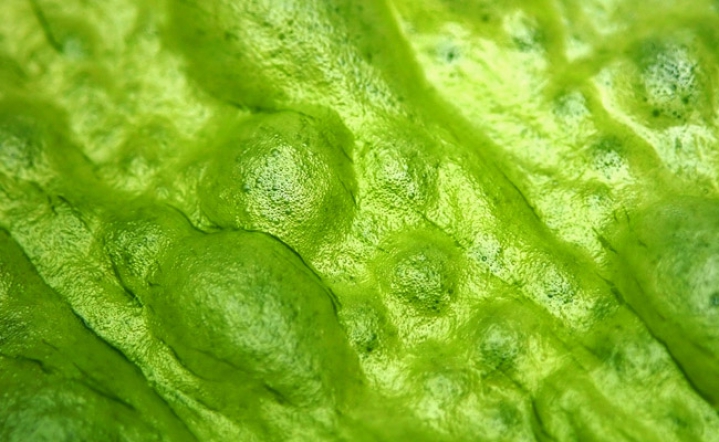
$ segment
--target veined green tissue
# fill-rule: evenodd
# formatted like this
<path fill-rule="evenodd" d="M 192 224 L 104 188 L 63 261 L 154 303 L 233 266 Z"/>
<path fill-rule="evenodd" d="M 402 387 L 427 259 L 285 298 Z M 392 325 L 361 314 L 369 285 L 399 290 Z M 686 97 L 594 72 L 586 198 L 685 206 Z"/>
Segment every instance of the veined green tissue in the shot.
<path fill-rule="evenodd" d="M 432 441 L 719 441 L 719 2 L 707 0 L 420 0 L 2 0 L 0 12 L 0 440 L 16 442 L 135 441 Z"/>

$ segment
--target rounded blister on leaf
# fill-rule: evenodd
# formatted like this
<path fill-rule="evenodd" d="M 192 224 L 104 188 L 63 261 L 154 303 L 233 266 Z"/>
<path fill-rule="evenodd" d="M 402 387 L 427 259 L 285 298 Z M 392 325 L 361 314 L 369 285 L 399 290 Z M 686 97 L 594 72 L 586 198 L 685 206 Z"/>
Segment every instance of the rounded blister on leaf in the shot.
<path fill-rule="evenodd" d="M 177 242 L 163 258 L 148 304 L 153 313 L 152 323 L 157 334 L 174 348 L 182 361 L 200 377 L 233 382 L 252 383 L 251 379 L 263 379 L 264 385 L 280 399 L 298 405 L 318 405 L 334 399 L 336 393 L 341 394 L 353 378 L 355 360 L 350 356 L 349 348 L 336 316 L 333 295 L 290 249 L 266 234 L 241 232 L 223 232 L 215 234 L 192 236 Z"/>
<path fill-rule="evenodd" d="M 339 122 L 318 119 L 294 112 L 276 114 L 257 117 L 242 127 L 238 135 L 225 143 L 202 177 L 200 188 L 202 210 L 211 221 L 224 228 L 240 228 L 267 232 L 279 238 L 300 252 L 312 252 L 319 245 L 340 235 L 354 216 L 354 204 L 355 180 L 350 157 L 351 139 Z"/>
<path fill-rule="evenodd" d="M 670 351 L 679 362 L 697 388 L 714 403 L 719 402 L 719 383 L 712 374 L 719 370 L 719 361 L 716 356 L 719 352 L 719 205 L 717 201 L 693 198 L 664 200 L 629 218 L 617 249 L 621 259 L 626 265 L 624 277 L 624 293 L 628 301 L 658 338 L 665 341 Z"/>
<path fill-rule="evenodd" d="M 434 157 L 437 146 L 414 133 L 408 133 L 404 128 L 387 128 L 388 134 L 384 139 L 371 141 L 372 148 L 368 150 L 367 156 L 364 160 L 367 165 L 368 172 L 368 183 L 377 200 L 396 210 L 425 212 L 437 199 L 438 159 Z"/>
<path fill-rule="evenodd" d="M 114 214 L 114 219 L 107 226 L 104 238 L 104 250 L 110 258 L 119 278 L 123 283 L 132 288 L 139 288 L 151 283 L 150 278 L 158 269 L 162 253 L 169 249 L 172 244 L 191 234 L 194 230 L 180 213 L 168 207 L 136 207 L 129 217 L 124 213 Z"/>
<path fill-rule="evenodd" d="M 387 294 L 408 306 L 417 314 L 426 315 L 436 315 L 446 311 L 455 298 L 461 266 L 459 255 L 452 241 L 440 232 L 428 231 L 417 231 L 396 236 L 391 242 L 387 251 L 389 255 L 381 257 L 378 264 L 382 284 Z"/>
<path fill-rule="evenodd" d="M 674 34 L 640 41 L 631 53 L 635 64 L 629 69 L 628 86 L 632 91 L 623 100 L 632 115 L 638 117 L 641 122 L 649 127 L 659 129 L 696 122 L 703 118 L 711 118 L 712 110 L 712 84 L 705 71 L 706 60 L 701 55 L 702 51 L 701 44 L 697 38 L 691 35 Z"/>

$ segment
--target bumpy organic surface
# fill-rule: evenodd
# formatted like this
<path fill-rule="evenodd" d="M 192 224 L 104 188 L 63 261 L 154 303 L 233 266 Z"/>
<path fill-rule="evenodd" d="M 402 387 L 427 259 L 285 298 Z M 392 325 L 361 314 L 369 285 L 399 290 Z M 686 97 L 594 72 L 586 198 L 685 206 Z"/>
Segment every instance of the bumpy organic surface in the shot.
<path fill-rule="evenodd" d="M 716 1 L 518 0 L 2 0 L 0 10 L 0 441 L 719 441 L 719 55 L 719 5 Z"/>

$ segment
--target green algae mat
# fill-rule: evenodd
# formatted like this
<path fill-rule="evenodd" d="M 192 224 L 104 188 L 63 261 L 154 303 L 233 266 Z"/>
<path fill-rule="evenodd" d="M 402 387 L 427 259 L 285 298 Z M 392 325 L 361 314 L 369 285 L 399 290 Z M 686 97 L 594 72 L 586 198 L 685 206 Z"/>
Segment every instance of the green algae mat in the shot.
<path fill-rule="evenodd" d="M 524 0 L 2 0 L 0 12 L 0 441 L 127 441 L 719 441 L 719 5 L 716 1 Z"/>

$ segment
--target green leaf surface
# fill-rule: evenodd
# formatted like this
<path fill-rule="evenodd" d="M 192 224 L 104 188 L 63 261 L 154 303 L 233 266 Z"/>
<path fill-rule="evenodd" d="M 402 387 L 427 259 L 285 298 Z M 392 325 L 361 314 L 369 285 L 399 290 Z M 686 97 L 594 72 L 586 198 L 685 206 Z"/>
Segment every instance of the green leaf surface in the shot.
<path fill-rule="evenodd" d="M 718 4 L 712 0 L 627 2 L 611 0 L 105 0 L 7 0 L 0 3 L 0 333 L 0 441 L 719 441 L 719 235 Z"/>

